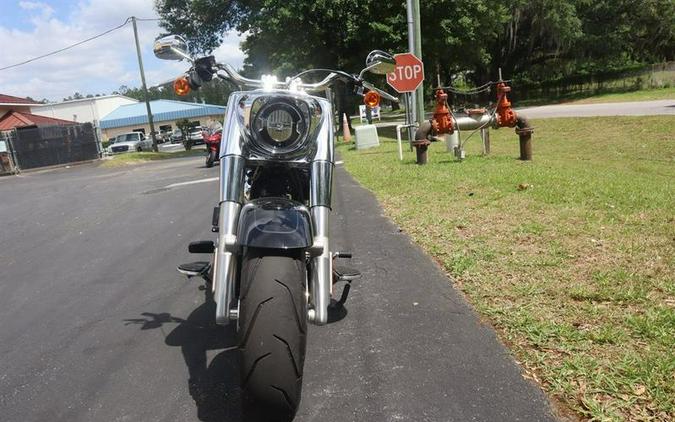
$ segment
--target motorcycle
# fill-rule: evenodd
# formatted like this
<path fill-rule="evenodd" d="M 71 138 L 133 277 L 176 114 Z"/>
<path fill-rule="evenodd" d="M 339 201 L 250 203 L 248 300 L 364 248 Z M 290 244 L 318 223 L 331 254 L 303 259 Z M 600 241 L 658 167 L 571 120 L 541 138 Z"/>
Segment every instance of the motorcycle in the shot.
<path fill-rule="evenodd" d="M 219 157 L 220 145 L 222 137 L 222 129 L 217 129 L 210 132 L 205 130 L 202 134 L 205 143 L 207 147 L 207 151 L 206 162 L 205 164 L 207 168 L 213 167 L 214 163 L 219 161 Z"/>
<path fill-rule="evenodd" d="M 394 71 L 395 61 L 391 55 L 376 49 L 367 56 L 365 69 L 357 76 L 338 70 L 307 70 L 282 82 L 271 76 L 264 76 L 259 80 L 244 78 L 229 65 L 217 63 L 213 57 L 192 58 L 187 52 L 185 40 L 173 35 L 156 40 L 153 53 L 160 59 L 189 61 L 192 66 L 188 72 L 174 83 L 175 92 L 183 95 L 216 77 L 231 81 L 242 89 L 230 95 L 222 130 L 220 149 L 220 199 L 213 212 L 212 229 L 218 239 L 191 242 L 189 252 L 213 254 L 212 262 L 197 262 L 180 265 L 178 270 L 189 277 L 202 276 L 216 303 L 216 324 L 236 323 L 240 355 L 244 420 L 260 417 L 265 420 L 292 420 L 300 403 L 308 323 L 323 325 L 329 321 L 329 312 L 341 308 L 347 299 L 351 281 L 361 276 L 359 272 L 335 264 L 336 258 L 351 258 L 351 254 L 331 251 L 329 227 L 334 156 L 333 112 L 330 99 L 311 94 L 325 91 L 337 80 L 349 81 L 369 106 L 376 106 L 382 97 L 394 102 L 398 100 L 363 79 L 365 73 L 385 74 Z M 306 84 L 300 78 L 316 72 L 329 73 L 322 81 Z M 340 299 L 333 298 L 334 283 L 346 282 Z"/>

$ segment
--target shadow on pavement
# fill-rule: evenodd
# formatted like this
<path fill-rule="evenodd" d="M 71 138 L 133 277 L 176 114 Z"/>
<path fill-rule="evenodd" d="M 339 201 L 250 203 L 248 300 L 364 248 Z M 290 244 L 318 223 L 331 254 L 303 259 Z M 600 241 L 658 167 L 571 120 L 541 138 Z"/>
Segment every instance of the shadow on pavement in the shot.
<path fill-rule="evenodd" d="M 206 422 L 243 422 L 241 406 L 242 402 L 236 332 L 234 324 L 224 327 L 216 325 L 215 320 L 216 305 L 208 291 L 205 302 L 190 313 L 187 319 L 175 317 L 168 313 L 142 313 L 142 318 L 124 319 L 124 325 L 139 325 L 142 331 L 160 328 L 167 324 L 179 324 L 165 337 L 165 345 L 180 348 L 188 371 L 188 382 L 189 392 L 197 407 L 198 420 Z M 347 316 L 348 310 L 345 306 L 333 307 L 329 308 L 328 323 L 339 322 Z M 209 364 L 207 354 L 208 350 L 221 350 Z M 246 422 L 264 422 L 260 420 L 246 419 Z"/>
<path fill-rule="evenodd" d="M 164 339 L 167 346 L 180 347 L 188 372 L 188 385 L 190 394 L 195 403 L 199 420 L 207 422 L 241 422 L 241 391 L 239 385 L 239 376 L 238 354 L 236 348 L 236 333 L 233 325 L 225 328 L 215 324 L 215 302 L 208 298 L 206 302 L 198 307 L 185 319 L 174 317 L 167 313 L 142 313 L 143 318 L 124 320 L 125 325 L 136 324 L 141 325 L 141 330 L 161 328 L 165 323 L 178 323 L 177 327 Z M 208 365 L 207 351 L 225 349 L 216 355 Z"/>

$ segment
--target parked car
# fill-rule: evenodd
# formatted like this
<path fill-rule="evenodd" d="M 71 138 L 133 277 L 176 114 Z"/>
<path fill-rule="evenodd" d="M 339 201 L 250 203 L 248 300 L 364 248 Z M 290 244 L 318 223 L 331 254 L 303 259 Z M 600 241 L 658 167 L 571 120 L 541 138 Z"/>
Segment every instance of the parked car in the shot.
<path fill-rule="evenodd" d="M 112 148 L 111 147 L 115 144 L 117 137 L 115 136 L 108 138 L 108 144 L 105 148 L 105 151 L 109 154 L 113 153 L 112 152 Z"/>
<path fill-rule="evenodd" d="M 146 138 L 144 134 L 140 132 L 131 132 L 116 136 L 114 143 L 110 145 L 109 149 L 111 153 L 137 152 L 144 151 L 152 151 L 152 141 L 150 138 Z"/>
<path fill-rule="evenodd" d="M 173 130 L 173 131 L 170 135 L 170 139 L 171 143 L 181 143 L 183 140 L 183 136 L 182 131 L 178 128 L 177 128 Z"/>
<path fill-rule="evenodd" d="M 171 131 L 161 130 L 157 133 L 157 134 L 156 138 L 158 143 L 170 142 Z"/>
<path fill-rule="evenodd" d="M 203 130 L 201 126 L 196 126 L 198 127 L 191 128 L 189 131 L 188 135 L 188 139 L 191 140 L 193 145 L 204 144 L 204 139 L 202 134 Z"/>

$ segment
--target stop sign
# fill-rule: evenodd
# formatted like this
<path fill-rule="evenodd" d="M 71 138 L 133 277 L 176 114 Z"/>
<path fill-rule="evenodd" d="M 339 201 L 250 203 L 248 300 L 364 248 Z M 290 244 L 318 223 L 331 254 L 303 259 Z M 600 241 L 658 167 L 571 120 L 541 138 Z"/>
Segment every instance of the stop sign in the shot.
<path fill-rule="evenodd" d="M 395 54 L 396 66 L 394 72 L 388 73 L 387 76 L 387 81 L 390 86 L 400 93 L 415 91 L 419 85 L 424 81 L 424 70 L 422 61 L 413 54 L 411 53 Z"/>

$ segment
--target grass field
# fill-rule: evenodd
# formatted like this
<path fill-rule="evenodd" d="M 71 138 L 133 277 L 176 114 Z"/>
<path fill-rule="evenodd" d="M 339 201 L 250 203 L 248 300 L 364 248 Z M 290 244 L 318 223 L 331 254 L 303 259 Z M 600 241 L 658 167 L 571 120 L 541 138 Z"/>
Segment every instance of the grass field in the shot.
<path fill-rule="evenodd" d="M 403 162 L 398 161 L 395 143 L 390 140 L 374 150 L 356 151 L 345 145 L 338 147 L 346 167 L 362 185 L 374 191 L 388 215 L 445 268 L 481 315 L 491 322 L 530 378 L 536 380 L 552 396 L 586 420 L 674 420 L 675 409 L 675 117 L 618 118 L 556 119 L 534 121 L 534 161 L 518 162 L 518 138 L 510 128 L 492 133 L 492 155 L 480 156 L 479 136 L 469 141 L 466 161 L 456 162 L 440 143 L 432 145 L 427 166 L 414 165 L 414 153 L 407 152 Z"/>
<path fill-rule="evenodd" d="M 126 153 L 114 155 L 102 162 L 101 166 L 110 168 L 142 163 L 151 161 L 194 156 L 201 156 L 205 155 L 205 151 L 202 149 L 194 149 L 189 151 L 167 152 L 140 152 Z"/>

